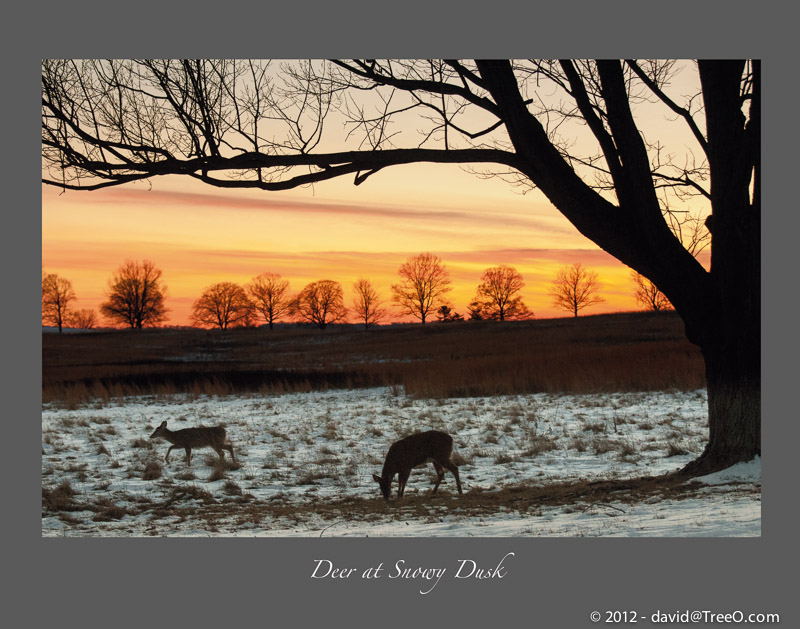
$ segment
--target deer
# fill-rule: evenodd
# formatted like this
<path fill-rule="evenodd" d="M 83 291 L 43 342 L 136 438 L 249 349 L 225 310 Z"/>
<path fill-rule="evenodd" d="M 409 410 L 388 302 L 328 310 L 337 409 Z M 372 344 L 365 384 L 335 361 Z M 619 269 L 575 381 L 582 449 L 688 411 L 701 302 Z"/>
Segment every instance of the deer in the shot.
<path fill-rule="evenodd" d="M 398 500 L 403 497 L 406 484 L 410 475 L 412 468 L 422 466 L 428 462 L 432 462 L 437 474 L 437 479 L 431 495 L 435 495 L 445 473 L 445 469 L 450 470 L 455 477 L 459 494 L 463 494 L 459 475 L 458 468 L 451 460 L 453 448 L 453 438 L 448 434 L 440 431 L 433 430 L 425 432 L 416 433 L 394 442 L 390 447 L 386 456 L 381 476 L 373 474 L 373 478 L 379 485 L 384 499 L 388 502 L 391 492 L 391 487 L 394 476 L 398 474 L 398 489 L 397 494 Z"/>
<path fill-rule="evenodd" d="M 234 462 L 235 458 L 231 442 L 226 437 L 226 432 L 224 426 L 206 427 L 195 427 L 172 431 L 167 428 L 167 422 L 165 419 L 155 430 L 149 438 L 161 437 L 173 444 L 168 450 L 165 459 L 168 464 L 171 451 L 175 448 L 185 448 L 187 464 L 191 464 L 191 456 L 192 448 L 211 447 L 216 451 L 222 461 L 224 461 L 224 450 L 228 450 Z"/>

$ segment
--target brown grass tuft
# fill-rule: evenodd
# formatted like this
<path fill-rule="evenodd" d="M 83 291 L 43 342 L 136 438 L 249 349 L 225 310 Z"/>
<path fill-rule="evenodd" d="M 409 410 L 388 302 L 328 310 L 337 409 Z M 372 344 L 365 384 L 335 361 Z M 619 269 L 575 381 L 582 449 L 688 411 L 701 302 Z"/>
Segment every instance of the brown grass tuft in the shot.
<path fill-rule="evenodd" d="M 44 511 L 70 511 L 81 509 L 75 503 L 73 499 L 75 492 L 68 481 L 65 480 L 53 489 L 42 488 L 42 506 Z"/>
<path fill-rule="evenodd" d="M 162 477 L 163 472 L 162 465 L 157 461 L 148 461 L 146 464 L 142 474 L 142 480 L 155 480 Z"/>
<path fill-rule="evenodd" d="M 678 444 L 670 441 L 667 445 L 667 451 L 666 456 L 667 458 L 676 456 L 680 456 L 688 454 L 690 452 Z"/>

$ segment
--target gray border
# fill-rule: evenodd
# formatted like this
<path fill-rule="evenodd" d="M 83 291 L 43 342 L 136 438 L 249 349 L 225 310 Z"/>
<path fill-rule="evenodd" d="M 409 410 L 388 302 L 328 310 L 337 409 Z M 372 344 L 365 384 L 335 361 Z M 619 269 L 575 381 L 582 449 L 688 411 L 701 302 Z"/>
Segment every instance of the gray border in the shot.
<path fill-rule="evenodd" d="M 790 60 L 778 58 L 781 43 L 794 41 L 789 14 L 740 2 L 673 2 L 662 5 L 640 2 L 566 3 L 560 7 L 520 7 L 518 2 L 436 4 L 326 3 L 321 8 L 299 3 L 294 8 L 193 2 L 189 14 L 162 1 L 130 4 L 108 16 L 108 3 L 87 2 L 27 5 L 21 22 L 15 23 L 6 67 L 12 76 L 4 91 L 3 119 L 13 138 L 4 166 L 13 191 L 7 202 L 3 252 L 6 270 L 22 269 L 12 280 L 27 306 L 4 316 L 5 380 L 14 384 L 12 412 L 6 414 L 6 426 L 15 431 L 21 421 L 24 448 L 11 448 L 7 485 L 15 494 L 6 539 L 11 547 L 5 564 L 15 583 L 7 599 L 41 623 L 71 618 L 85 626 L 129 625 L 174 620 L 206 626 L 252 622 L 303 627 L 313 622 L 358 626 L 408 626 L 433 618 L 468 627 L 514 623 L 552 627 L 587 627 L 590 610 L 670 611 L 692 609 L 780 612 L 785 623 L 791 617 L 789 568 L 794 525 L 781 498 L 794 496 L 788 449 L 797 431 L 787 397 L 789 356 L 797 343 L 786 343 L 788 309 L 764 308 L 764 401 L 765 501 L 762 539 L 568 540 L 538 539 L 446 540 L 42 540 L 36 519 L 40 476 L 30 455 L 39 426 L 40 335 L 33 310 L 40 218 L 31 208 L 40 197 L 35 136 L 37 65 L 42 56 L 204 55 L 290 57 L 346 56 L 368 50 L 387 56 L 478 55 L 498 57 L 589 54 L 682 57 L 756 56 L 765 60 L 765 207 L 785 209 L 777 226 L 768 213 L 764 221 L 764 305 L 778 306 L 770 296 L 781 281 L 777 256 L 787 250 L 793 194 L 788 188 L 788 148 L 779 139 L 790 135 L 781 122 L 791 119 L 789 94 L 779 83 Z M 311 582 L 313 559 L 326 557 L 341 565 L 363 568 L 404 558 L 409 565 L 452 566 L 466 556 L 489 566 L 510 551 L 516 553 L 505 580 L 441 582 L 429 596 L 417 595 L 418 582 L 374 581 Z M 162 593 L 192 601 L 185 608 L 168 605 Z"/>

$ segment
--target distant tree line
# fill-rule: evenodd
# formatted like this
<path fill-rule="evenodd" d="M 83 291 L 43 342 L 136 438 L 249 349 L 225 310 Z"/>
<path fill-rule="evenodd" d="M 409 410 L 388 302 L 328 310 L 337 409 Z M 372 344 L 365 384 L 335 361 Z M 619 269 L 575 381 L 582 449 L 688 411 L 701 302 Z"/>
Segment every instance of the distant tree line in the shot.
<path fill-rule="evenodd" d="M 168 310 L 165 305 L 166 293 L 166 286 L 163 282 L 161 270 L 148 260 L 140 261 L 127 261 L 115 271 L 109 281 L 106 300 L 99 305 L 100 312 L 111 325 L 121 325 L 136 329 L 154 326 L 165 321 Z M 73 310 L 70 304 L 77 299 L 70 281 L 53 273 L 48 273 L 42 270 L 42 325 L 52 325 L 62 331 L 64 327 L 91 329 L 97 326 L 97 316 L 93 309 Z"/>
<path fill-rule="evenodd" d="M 219 282 L 206 287 L 192 306 L 191 320 L 194 325 L 224 329 L 265 324 L 272 330 L 276 322 L 288 320 L 309 323 L 323 330 L 332 323 L 353 322 L 364 325 L 365 329 L 385 321 L 390 314 L 409 315 L 425 324 L 434 317 L 441 322 L 465 321 L 465 316 L 454 311 L 448 296 L 453 287 L 449 272 L 441 258 L 430 253 L 421 253 L 406 260 L 398 270 L 400 281 L 391 286 L 391 298 L 388 302 L 369 279 L 361 277 L 353 285 L 353 298 L 350 309 L 345 306 L 343 288 L 338 281 L 323 279 L 308 284 L 296 295 L 290 295 L 289 282 L 276 273 L 262 273 L 243 286 L 230 281 Z M 136 261 L 127 260 L 109 278 L 106 300 L 99 305 L 100 313 L 109 324 L 136 329 L 155 326 L 167 321 L 166 292 L 162 271 L 150 260 Z M 468 320 L 521 320 L 533 318 L 535 313 L 522 300 L 523 276 L 513 266 L 501 265 L 484 270 L 474 298 L 467 307 Z M 42 270 L 42 323 L 62 329 L 66 327 L 90 329 L 98 325 L 97 314 L 91 309 L 74 310 L 71 306 L 77 297 L 69 280 Z M 553 298 L 553 305 L 576 316 L 585 308 L 605 301 L 599 294 L 602 287 L 597 273 L 577 263 L 558 269 L 549 293 Z M 636 302 L 646 309 L 657 311 L 671 308 L 671 304 L 652 282 L 637 273 L 632 273 Z"/>

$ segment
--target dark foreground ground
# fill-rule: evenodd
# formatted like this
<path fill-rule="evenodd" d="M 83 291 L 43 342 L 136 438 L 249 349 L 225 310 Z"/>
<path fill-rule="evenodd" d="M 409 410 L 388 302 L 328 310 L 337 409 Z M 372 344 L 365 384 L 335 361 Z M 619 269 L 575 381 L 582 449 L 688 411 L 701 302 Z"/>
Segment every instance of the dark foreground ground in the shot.
<path fill-rule="evenodd" d="M 624 313 L 611 315 L 516 322 L 470 322 L 386 326 L 365 331 L 351 326 L 321 330 L 291 326 L 275 329 L 241 329 L 233 330 L 159 329 L 61 334 L 48 333 L 42 335 L 43 401 L 60 401 L 73 406 L 94 398 L 105 399 L 128 395 L 183 393 L 207 394 L 274 393 L 397 385 L 417 398 L 433 398 L 553 392 L 588 393 L 621 391 L 694 390 L 705 386 L 703 363 L 699 350 L 685 339 L 683 323 L 675 313 Z"/>

